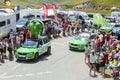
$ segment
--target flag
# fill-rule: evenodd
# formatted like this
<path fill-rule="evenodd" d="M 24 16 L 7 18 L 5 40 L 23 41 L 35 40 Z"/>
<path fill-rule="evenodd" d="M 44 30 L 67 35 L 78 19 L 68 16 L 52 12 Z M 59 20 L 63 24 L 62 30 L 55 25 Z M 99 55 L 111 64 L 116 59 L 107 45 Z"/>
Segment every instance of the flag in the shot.
<path fill-rule="evenodd" d="M 105 19 L 100 15 L 102 14 L 94 14 L 93 19 L 93 23 L 97 25 L 101 25 L 102 27 L 106 27 L 106 23 Z"/>
<path fill-rule="evenodd" d="M 19 5 L 14 8 L 16 10 L 14 11 L 19 11 L 20 10 L 20 6 Z"/>
<path fill-rule="evenodd" d="M 47 18 L 48 16 L 47 5 L 43 3 L 42 6 L 42 7 L 44 14 L 44 18 Z"/>
<path fill-rule="evenodd" d="M 56 12 L 57 8 L 55 4 L 54 4 L 52 4 L 53 11 L 54 9 Z"/>
<path fill-rule="evenodd" d="M 4 0 L 4 3 L 8 2 L 6 1 L 8 0 Z"/>

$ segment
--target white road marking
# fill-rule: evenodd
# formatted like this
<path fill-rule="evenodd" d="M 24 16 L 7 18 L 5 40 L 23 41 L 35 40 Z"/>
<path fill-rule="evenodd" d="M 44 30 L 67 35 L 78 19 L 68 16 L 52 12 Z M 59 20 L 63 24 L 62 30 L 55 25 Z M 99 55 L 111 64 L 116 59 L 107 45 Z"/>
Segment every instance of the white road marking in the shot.
<path fill-rule="evenodd" d="M 19 64 L 15 66 L 11 69 L 14 70 L 20 66 L 22 64 Z"/>
<path fill-rule="evenodd" d="M 61 46 L 65 46 L 65 43 L 63 43 L 53 42 L 51 43 L 56 44 Z"/>
<path fill-rule="evenodd" d="M 30 73 L 29 74 L 25 74 L 25 76 L 34 76 L 36 74 Z"/>
<path fill-rule="evenodd" d="M 7 75 L 7 72 L 6 72 L 1 75 L 0 76 L 0 77 L 3 76 Z"/>
<path fill-rule="evenodd" d="M 22 74 L 16 75 L 7 75 L 7 73 L 2 73 L 4 74 L 0 75 L 0 79 L 7 79 L 17 77 L 25 77 L 32 76 L 30 77 L 34 76 L 46 74 L 50 74 L 54 72 L 46 71 L 48 72 L 43 72 L 31 73 L 24 74 L 20 75 Z"/>

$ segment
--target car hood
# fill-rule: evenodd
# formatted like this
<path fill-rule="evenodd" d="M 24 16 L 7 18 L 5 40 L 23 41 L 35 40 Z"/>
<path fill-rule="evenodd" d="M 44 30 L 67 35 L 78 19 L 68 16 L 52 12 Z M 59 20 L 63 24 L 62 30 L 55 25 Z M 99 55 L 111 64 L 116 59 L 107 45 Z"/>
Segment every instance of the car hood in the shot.
<path fill-rule="evenodd" d="M 88 43 L 88 41 L 86 40 L 80 40 L 72 39 L 70 42 L 70 43 L 75 44 L 80 44 L 84 45 Z"/>
<path fill-rule="evenodd" d="M 39 50 L 36 48 L 25 48 L 21 47 L 17 49 L 17 52 L 21 52 L 28 53 L 33 52 L 37 52 Z"/>
<path fill-rule="evenodd" d="M 99 29 L 107 29 L 112 30 L 114 28 L 112 27 L 102 27 Z"/>

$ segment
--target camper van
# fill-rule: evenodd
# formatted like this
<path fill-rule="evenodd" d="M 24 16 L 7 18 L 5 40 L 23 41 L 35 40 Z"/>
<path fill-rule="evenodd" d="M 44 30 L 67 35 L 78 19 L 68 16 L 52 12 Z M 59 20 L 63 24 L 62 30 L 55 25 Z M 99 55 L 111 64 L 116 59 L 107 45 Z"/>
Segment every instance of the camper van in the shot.
<path fill-rule="evenodd" d="M 74 22 L 74 20 L 75 22 L 77 18 L 75 14 L 76 11 L 68 11 L 68 16 L 70 19 L 70 20 Z"/>
<path fill-rule="evenodd" d="M 112 12 L 111 15 L 111 17 L 120 18 L 120 12 Z"/>
<path fill-rule="evenodd" d="M 115 18 L 117 23 L 120 23 L 120 12 L 112 12 L 111 15 L 111 17 Z"/>
<path fill-rule="evenodd" d="M 2 37 L 4 37 L 8 36 L 8 34 L 10 30 L 11 29 L 15 30 L 16 28 L 16 13 L 11 9 L 0 9 L 0 32 L 2 35 Z"/>
<path fill-rule="evenodd" d="M 43 14 L 43 11 L 38 9 L 22 9 L 24 10 L 20 10 L 20 18 L 34 18 L 32 17 L 38 18 L 42 18 Z"/>

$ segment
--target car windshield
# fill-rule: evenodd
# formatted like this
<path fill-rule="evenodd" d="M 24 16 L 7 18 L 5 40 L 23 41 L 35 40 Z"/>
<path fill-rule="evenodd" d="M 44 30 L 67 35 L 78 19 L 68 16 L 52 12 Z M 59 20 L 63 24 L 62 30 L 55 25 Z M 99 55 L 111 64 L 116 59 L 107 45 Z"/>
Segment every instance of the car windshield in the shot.
<path fill-rule="evenodd" d="M 117 28 L 120 28 L 120 24 L 117 24 L 113 27 Z"/>
<path fill-rule="evenodd" d="M 84 18 L 82 19 L 89 20 L 89 17 L 86 15 L 81 16 Z"/>
<path fill-rule="evenodd" d="M 36 41 L 26 41 L 23 45 L 22 47 L 27 48 L 36 48 L 38 44 L 38 42 Z"/>
<path fill-rule="evenodd" d="M 107 26 L 108 27 L 113 27 L 115 25 L 113 24 L 108 23 Z"/>
<path fill-rule="evenodd" d="M 76 18 L 75 15 L 70 15 L 70 19 L 73 20 L 77 19 Z"/>
<path fill-rule="evenodd" d="M 77 40 L 88 40 L 89 36 L 90 35 L 79 35 L 74 38 Z"/>
<path fill-rule="evenodd" d="M 19 21 L 18 19 L 17 25 L 25 25 L 27 22 L 28 21 L 24 19 L 20 19 Z"/>

